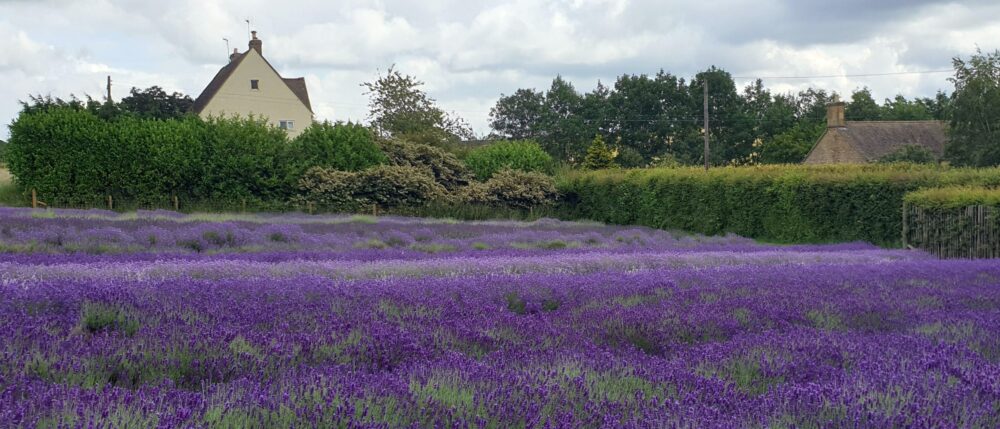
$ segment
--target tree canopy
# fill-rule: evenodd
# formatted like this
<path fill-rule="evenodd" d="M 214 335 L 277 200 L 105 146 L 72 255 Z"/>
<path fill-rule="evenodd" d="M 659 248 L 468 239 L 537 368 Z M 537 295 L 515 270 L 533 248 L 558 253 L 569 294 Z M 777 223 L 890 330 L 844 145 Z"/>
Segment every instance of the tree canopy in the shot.
<path fill-rule="evenodd" d="M 955 75 L 951 80 L 955 85 L 955 91 L 952 97 L 949 108 L 951 115 L 951 142 L 946 148 L 945 158 L 956 165 L 983 166 L 991 166 L 1000 165 L 1000 51 L 985 54 L 980 51 L 967 60 L 956 57 L 953 61 Z"/>
<path fill-rule="evenodd" d="M 377 76 L 374 81 L 361 83 L 369 99 L 369 119 L 372 127 L 381 137 L 388 138 L 392 137 L 439 146 L 475 138 L 473 132 L 463 119 L 457 116 L 448 114 L 437 106 L 435 100 L 420 88 L 425 84 L 415 77 L 401 73 L 391 66 L 385 74 Z"/>

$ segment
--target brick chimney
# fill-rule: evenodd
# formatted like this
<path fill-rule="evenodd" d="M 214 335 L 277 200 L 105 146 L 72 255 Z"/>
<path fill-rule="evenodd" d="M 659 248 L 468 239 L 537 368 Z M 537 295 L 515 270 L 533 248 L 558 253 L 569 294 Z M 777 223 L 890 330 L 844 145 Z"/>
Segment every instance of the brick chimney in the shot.
<path fill-rule="evenodd" d="M 229 58 L 231 62 L 236 59 L 239 55 L 238 49 L 234 48 L 232 53 Z"/>
<path fill-rule="evenodd" d="M 845 112 L 846 102 L 839 101 L 839 97 L 834 97 L 833 102 L 828 104 L 827 118 L 828 128 L 842 128 L 846 127 Z"/>
<path fill-rule="evenodd" d="M 249 48 L 256 50 L 258 54 L 262 55 L 262 41 L 257 38 L 257 34 L 256 30 L 251 32 L 252 38 L 249 43 Z"/>

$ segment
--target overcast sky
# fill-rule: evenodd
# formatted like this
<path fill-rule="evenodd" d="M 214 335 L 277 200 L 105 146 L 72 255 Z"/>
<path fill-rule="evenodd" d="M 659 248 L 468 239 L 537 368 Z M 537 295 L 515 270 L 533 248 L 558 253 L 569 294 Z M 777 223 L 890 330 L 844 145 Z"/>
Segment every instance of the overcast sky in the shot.
<path fill-rule="evenodd" d="M 0 0 L 0 121 L 9 124 L 29 94 L 103 96 L 106 75 L 112 75 L 114 97 L 119 100 L 130 88 L 156 85 L 196 97 L 227 59 L 225 38 L 242 51 L 247 48 L 247 17 L 263 41 L 263 53 L 284 77 L 305 76 L 317 119 L 364 120 L 367 100 L 360 85 L 391 65 L 426 82 L 425 88 L 443 108 L 465 118 L 480 136 L 488 133 L 488 112 L 499 96 L 523 87 L 546 88 L 557 73 L 567 78 L 581 91 L 590 91 L 599 80 L 610 84 L 620 74 L 651 74 L 661 69 L 686 78 L 713 64 L 741 77 L 761 76 L 770 89 L 785 92 L 815 86 L 844 93 L 868 85 L 878 100 L 901 93 L 908 97 L 933 95 L 938 89 L 951 90 L 948 73 L 861 77 L 786 79 L 777 77 L 843 75 L 951 69 L 951 58 L 1000 48 L 1000 2 L 993 0 L 940 1 L 928 0 L 722 0 L 683 1 L 663 0 L 522 0 L 498 1 L 446 0 L 168 0 Z"/>

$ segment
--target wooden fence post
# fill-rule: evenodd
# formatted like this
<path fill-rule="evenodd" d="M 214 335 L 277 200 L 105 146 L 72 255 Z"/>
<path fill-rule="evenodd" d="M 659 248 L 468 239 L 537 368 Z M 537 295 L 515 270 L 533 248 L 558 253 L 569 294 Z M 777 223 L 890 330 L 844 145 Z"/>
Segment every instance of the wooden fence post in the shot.
<path fill-rule="evenodd" d="M 108 195 L 107 198 L 108 209 L 111 210 L 113 210 L 113 199 L 111 195 Z"/>
<path fill-rule="evenodd" d="M 908 246 L 908 219 L 909 215 L 907 203 L 904 200 L 903 205 L 902 216 L 903 214 L 902 223 L 902 247 L 907 250 Z"/>
<path fill-rule="evenodd" d="M 175 211 L 179 211 L 179 200 L 177 195 L 175 194 L 172 199 L 173 201 L 173 206 Z"/>

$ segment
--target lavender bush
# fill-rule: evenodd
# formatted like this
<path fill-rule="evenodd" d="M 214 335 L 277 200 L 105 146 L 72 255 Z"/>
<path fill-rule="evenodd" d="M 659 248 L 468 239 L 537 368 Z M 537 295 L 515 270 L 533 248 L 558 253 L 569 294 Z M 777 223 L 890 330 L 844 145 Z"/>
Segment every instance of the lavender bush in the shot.
<path fill-rule="evenodd" d="M 0 426 L 19 427 L 706 427 L 871 428 L 948 427 L 991 428 L 1000 427 L 1000 265 L 994 261 L 940 261 L 921 253 L 878 249 L 864 244 L 771 247 L 735 237 L 705 238 L 651 230 L 552 221 L 463 223 L 421 219 L 295 216 L 184 216 L 163 212 L 120 215 L 108 212 L 0 210 L 0 419 Z"/>

